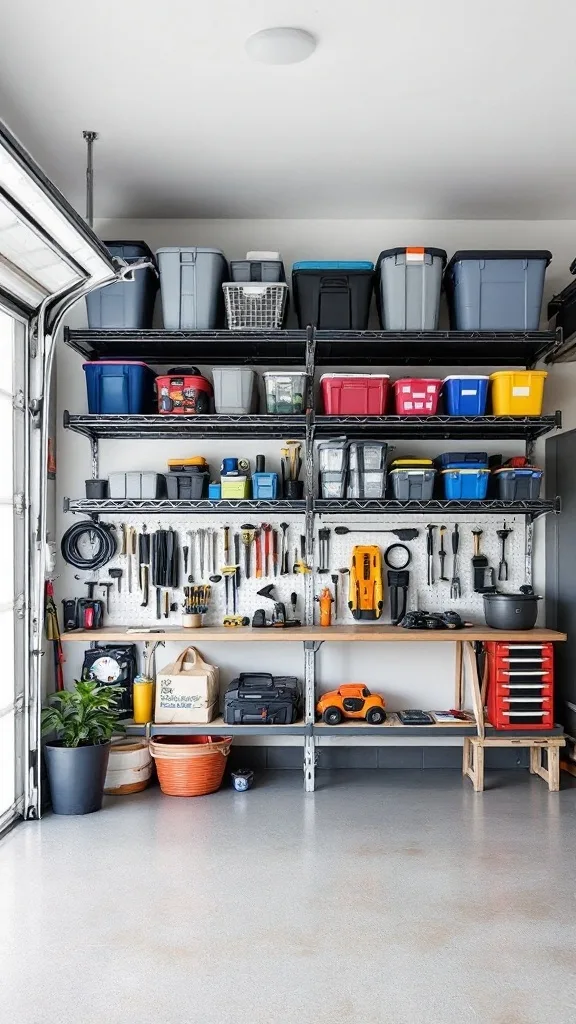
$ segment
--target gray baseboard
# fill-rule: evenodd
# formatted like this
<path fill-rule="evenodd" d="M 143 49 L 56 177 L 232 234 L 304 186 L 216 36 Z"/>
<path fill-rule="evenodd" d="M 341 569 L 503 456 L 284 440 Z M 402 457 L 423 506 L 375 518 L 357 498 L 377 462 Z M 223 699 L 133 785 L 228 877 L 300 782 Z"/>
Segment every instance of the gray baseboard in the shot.
<path fill-rule="evenodd" d="M 454 769 L 460 771 L 462 764 L 462 748 L 441 746 L 435 747 L 394 747 L 388 746 L 348 747 L 318 747 L 317 769 L 372 769 L 376 770 L 389 769 L 393 770 L 406 769 L 418 770 L 435 769 Z M 232 746 L 230 756 L 230 767 L 245 767 L 255 770 L 302 769 L 303 752 L 301 747 L 268 747 Z M 506 769 L 527 768 L 529 763 L 528 748 L 494 748 L 485 750 L 485 765 L 487 769 Z"/>

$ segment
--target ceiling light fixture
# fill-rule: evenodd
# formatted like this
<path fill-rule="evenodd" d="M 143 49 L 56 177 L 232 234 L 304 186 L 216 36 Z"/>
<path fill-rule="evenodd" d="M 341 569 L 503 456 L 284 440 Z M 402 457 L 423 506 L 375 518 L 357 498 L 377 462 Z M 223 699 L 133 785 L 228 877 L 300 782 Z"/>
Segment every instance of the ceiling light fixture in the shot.
<path fill-rule="evenodd" d="M 310 57 L 316 48 L 316 39 L 312 34 L 302 29 L 287 27 L 278 27 L 265 29 L 254 34 L 246 40 L 245 49 L 250 59 L 256 62 L 274 65 L 284 65 L 302 62 Z"/>

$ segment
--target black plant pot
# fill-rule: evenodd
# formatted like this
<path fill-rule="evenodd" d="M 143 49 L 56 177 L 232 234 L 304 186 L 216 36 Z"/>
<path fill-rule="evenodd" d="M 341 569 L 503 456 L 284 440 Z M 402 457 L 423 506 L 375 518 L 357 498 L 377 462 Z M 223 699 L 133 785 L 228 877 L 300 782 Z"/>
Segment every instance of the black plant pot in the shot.
<path fill-rule="evenodd" d="M 45 756 L 53 810 L 55 814 L 70 815 L 79 815 L 94 812 L 101 808 L 110 748 L 110 743 L 82 746 L 74 748 L 65 747 L 59 742 L 54 742 L 45 745 Z"/>

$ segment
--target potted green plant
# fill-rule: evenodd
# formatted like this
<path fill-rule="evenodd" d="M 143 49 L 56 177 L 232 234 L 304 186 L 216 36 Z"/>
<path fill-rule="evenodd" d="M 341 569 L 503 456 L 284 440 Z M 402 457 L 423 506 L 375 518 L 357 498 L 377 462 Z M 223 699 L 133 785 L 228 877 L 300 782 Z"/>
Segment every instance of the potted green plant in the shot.
<path fill-rule="evenodd" d="M 101 685 L 95 680 L 75 681 L 74 689 L 61 691 L 51 694 L 42 712 L 42 735 L 54 734 L 56 738 L 48 740 L 44 749 L 53 810 L 58 814 L 83 814 L 98 811 L 101 807 L 112 734 L 125 732 L 124 726 L 118 721 L 121 711 L 118 706 L 123 691 L 121 687 L 112 685 Z"/>

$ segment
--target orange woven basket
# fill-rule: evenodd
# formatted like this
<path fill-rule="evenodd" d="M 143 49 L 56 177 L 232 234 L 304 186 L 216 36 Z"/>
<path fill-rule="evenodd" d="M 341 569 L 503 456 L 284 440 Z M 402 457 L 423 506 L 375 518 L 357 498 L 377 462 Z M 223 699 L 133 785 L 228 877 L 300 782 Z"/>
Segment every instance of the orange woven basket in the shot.
<path fill-rule="evenodd" d="M 187 797 L 205 795 L 217 791 L 221 784 L 232 740 L 230 737 L 196 736 L 160 736 L 150 741 L 150 752 L 156 763 L 158 777 L 161 789 L 165 795 Z"/>

